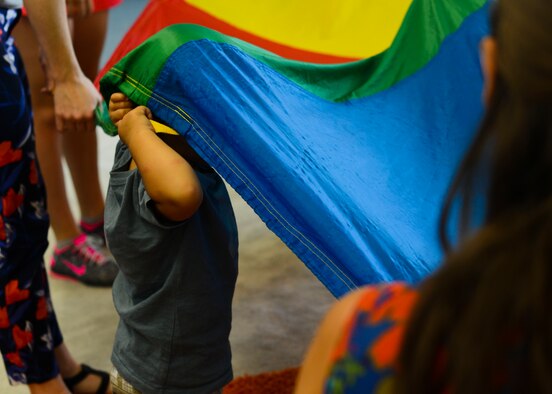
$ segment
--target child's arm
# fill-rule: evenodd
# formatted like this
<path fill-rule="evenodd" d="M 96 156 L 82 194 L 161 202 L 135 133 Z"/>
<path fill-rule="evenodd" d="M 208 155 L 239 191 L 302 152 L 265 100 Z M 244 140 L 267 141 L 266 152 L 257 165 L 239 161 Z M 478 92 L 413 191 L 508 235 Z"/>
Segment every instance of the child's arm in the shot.
<path fill-rule="evenodd" d="M 120 111 L 117 115 L 115 111 L 120 110 L 125 104 L 113 105 L 113 97 L 110 106 L 110 115 L 117 124 L 121 140 L 126 144 L 141 175 L 146 191 L 153 201 L 158 212 L 168 219 L 174 221 L 181 221 L 189 218 L 196 212 L 202 201 L 203 195 L 200 183 L 194 171 L 187 161 L 160 139 L 155 133 L 150 121 L 151 113 L 145 106 Z"/>

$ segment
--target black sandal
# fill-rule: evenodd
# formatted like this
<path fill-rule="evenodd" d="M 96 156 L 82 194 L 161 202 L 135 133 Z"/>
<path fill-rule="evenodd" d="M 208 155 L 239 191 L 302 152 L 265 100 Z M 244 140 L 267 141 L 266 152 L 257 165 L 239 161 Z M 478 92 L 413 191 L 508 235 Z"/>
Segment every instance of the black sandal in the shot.
<path fill-rule="evenodd" d="M 73 388 L 87 377 L 92 374 L 100 377 L 101 381 L 98 389 L 95 394 L 105 394 L 108 387 L 110 383 L 110 375 L 106 372 L 94 369 L 85 364 L 81 364 L 81 371 L 74 376 L 69 378 L 62 378 L 69 391 L 73 392 Z"/>

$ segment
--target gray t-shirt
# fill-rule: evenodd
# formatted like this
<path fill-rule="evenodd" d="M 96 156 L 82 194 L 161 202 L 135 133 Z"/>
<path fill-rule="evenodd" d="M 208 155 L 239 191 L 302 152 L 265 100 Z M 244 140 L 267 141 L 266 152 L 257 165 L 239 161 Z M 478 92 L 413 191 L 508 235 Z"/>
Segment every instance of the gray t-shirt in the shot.
<path fill-rule="evenodd" d="M 183 222 L 170 222 L 156 213 L 137 170 L 128 170 L 131 156 L 126 146 L 119 141 L 106 199 L 105 227 L 108 244 L 121 270 L 113 285 L 114 304 L 121 318 L 116 334 L 112 358 L 115 367 L 124 378 L 143 393 L 196 394 L 210 393 L 232 380 L 231 355 L 229 337 L 231 322 L 231 306 L 237 273 L 238 244 L 236 223 L 226 188 L 220 177 L 213 170 L 196 172 L 203 189 L 204 198 L 199 210 L 189 219 Z"/>

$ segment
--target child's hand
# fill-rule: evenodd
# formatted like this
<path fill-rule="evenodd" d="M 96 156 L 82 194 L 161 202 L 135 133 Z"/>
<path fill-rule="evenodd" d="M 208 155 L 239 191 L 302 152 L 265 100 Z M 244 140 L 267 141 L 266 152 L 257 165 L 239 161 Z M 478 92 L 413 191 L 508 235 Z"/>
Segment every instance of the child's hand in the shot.
<path fill-rule="evenodd" d="M 118 134 L 122 141 L 129 147 L 130 139 L 144 132 L 151 133 L 156 133 L 150 120 L 152 119 L 152 113 L 146 106 L 139 106 L 126 113 L 122 119 L 118 121 Z"/>
<path fill-rule="evenodd" d="M 109 106 L 109 115 L 111 120 L 114 124 L 118 126 L 119 121 L 123 119 L 126 114 L 135 108 L 134 103 L 128 99 L 129 98 L 122 93 L 115 93 L 111 95 Z"/>

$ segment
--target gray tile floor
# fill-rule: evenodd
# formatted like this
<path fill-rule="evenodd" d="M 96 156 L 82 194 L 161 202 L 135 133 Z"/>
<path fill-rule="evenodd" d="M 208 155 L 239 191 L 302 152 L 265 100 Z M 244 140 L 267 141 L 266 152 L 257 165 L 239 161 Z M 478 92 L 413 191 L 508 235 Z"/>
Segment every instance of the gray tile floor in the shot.
<path fill-rule="evenodd" d="M 240 232 L 240 272 L 234 302 L 234 318 L 231 338 L 235 375 L 251 374 L 298 365 L 319 320 L 334 299 L 328 292 L 278 238 L 273 235 L 235 192 L 231 193 Z M 109 359 L 117 318 L 113 306 L 110 289 L 94 289 L 79 284 L 57 279 L 50 279 L 54 304 L 67 345 L 79 361 L 88 363 L 99 368 L 110 369 Z M 127 0 L 124 4 L 111 14 L 109 35 L 103 58 L 104 62 L 145 4 L 147 0 Z M 100 169 L 103 187 L 107 187 L 108 175 L 112 160 L 116 139 L 99 134 Z M 0 393 L 28 393 L 25 387 L 10 387 L 4 374 L 0 372 Z M 71 190 L 72 202 L 77 202 Z"/>

